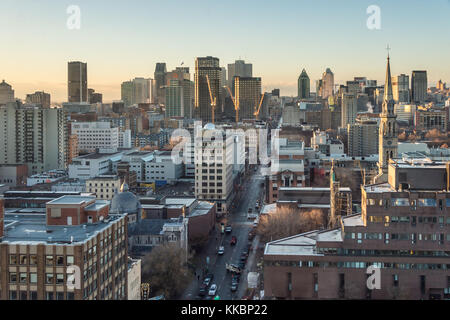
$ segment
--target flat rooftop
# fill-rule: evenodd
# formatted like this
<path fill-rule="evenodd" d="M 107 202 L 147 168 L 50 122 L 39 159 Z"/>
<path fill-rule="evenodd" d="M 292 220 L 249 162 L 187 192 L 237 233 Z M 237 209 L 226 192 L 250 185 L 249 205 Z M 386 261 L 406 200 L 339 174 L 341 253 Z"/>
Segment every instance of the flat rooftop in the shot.
<path fill-rule="evenodd" d="M 74 158 L 74 160 L 81 159 L 88 159 L 93 160 L 105 158 L 111 157 L 117 155 L 121 154 L 119 153 L 93 153 L 85 155 L 84 155 Z"/>
<path fill-rule="evenodd" d="M 270 242 L 266 244 L 264 255 L 290 255 L 294 256 L 299 255 L 318 255 L 316 252 L 316 239 L 318 231 L 309 232 L 282 239 Z"/>
<path fill-rule="evenodd" d="M 72 205 L 78 205 L 82 204 L 86 202 L 89 202 L 96 199 L 95 197 L 87 196 L 88 197 L 76 196 L 63 196 L 63 197 L 56 199 L 55 199 L 47 203 L 49 204 L 53 204 Z"/>
<path fill-rule="evenodd" d="M 27 214 L 7 213 L 5 214 L 5 235 L 2 242 L 12 244 L 33 244 L 31 245 L 41 244 L 62 245 L 83 243 L 97 235 L 98 233 L 103 231 L 121 218 L 126 216 L 112 215 L 104 222 L 74 226 L 46 226 L 46 215 L 35 213 Z"/>

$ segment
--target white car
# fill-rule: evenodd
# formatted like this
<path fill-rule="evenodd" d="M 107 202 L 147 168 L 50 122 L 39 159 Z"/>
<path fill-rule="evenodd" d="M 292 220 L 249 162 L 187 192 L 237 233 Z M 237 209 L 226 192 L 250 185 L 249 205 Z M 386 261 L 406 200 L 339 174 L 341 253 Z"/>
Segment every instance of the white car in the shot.
<path fill-rule="evenodd" d="M 211 285 L 211 286 L 208 293 L 210 295 L 208 296 L 212 296 L 216 295 L 217 287 L 217 286 L 218 285 L 215 284 Z"/>
<path fill-rule="evenodd" d="M 225 250 L 224 246 L 220 246 L 218 250 L 218 254 L 221 255 L 225 254 L 224 253 L 224 249 Z"/>

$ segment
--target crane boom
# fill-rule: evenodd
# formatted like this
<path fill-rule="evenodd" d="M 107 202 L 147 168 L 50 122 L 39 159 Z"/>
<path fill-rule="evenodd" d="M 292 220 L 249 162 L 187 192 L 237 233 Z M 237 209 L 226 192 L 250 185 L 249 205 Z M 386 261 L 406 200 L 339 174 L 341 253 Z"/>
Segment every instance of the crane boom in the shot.
<path fill-rule="evenodd" d="M 228 86 L 225 86 L 229 93 L 233 103 L 236 113 L 236 123 L 240 122 L 239 121 L 239 104 L 235 103 L 237 102 L 230 89 Z"/>
<path fill-rule="evenodd" d="M 261 97 L 257 111 L 256 111 L 255 112 L 254 114 L 255 116 L 259 116 L 260 111 L 265 95 L 263 94 L 262 93 L 262 97 Z M 256 109 L 256 105 L 255 108 L 255 110 L 257 110 Z"/>
<path fill-rule="evenodd" d="M 216 98 L 214 97 L 213 96 L 210 83 L 209 77 L 207 74 L 206 76 L 208 87 L 209 92 L 210 96 L 211 105 L 212 113 L 212 122 L 214 125 L 215 121 L 215 117 L 214 116 L 215 114 Z"/>

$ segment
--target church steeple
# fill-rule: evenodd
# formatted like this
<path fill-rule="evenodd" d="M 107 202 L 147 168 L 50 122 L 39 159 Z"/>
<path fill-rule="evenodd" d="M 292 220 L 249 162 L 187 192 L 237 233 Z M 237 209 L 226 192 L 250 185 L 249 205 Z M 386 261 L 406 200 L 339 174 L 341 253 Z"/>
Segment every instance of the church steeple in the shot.
<path fill-rule="evenodd" d="M 392 80 L 390 66 L 390 58 L 388 53 L 387 61 L 386 78 L 384 92 L 384 102 L 388 102 L 393 101 L 393 97 Z"/>

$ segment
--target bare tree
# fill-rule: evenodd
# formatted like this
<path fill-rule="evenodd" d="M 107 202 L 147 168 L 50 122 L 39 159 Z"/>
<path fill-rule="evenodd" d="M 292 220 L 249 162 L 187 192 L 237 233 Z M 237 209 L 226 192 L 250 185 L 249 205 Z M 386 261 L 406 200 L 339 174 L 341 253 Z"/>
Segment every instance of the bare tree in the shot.
<path fill-rule="evenodd" d="M 313 230 L 325 227 L 326 217 L 325 215 L 321 210 L 301 211 L 288 208 L 282 208 L 267 215 L 261 215 L 259 224 L 255 232 L 259 235 L 262 242 L 266 242 L 280 239 Z"/>
<path fill-rule="evenodd" d="M 142 265 L 142 281 L 150 284 L 151 291 L 152 295 L 159 295 L 163 294 L 167 299 L 173 299 L 180 295 L 192 278 L 192 275 L 188 268 L 187 262 L 191 257 L 186 255 L 186 251 L 175 244 L 165 244 L 155 248 L 143 258 Z"/>

